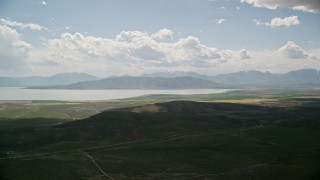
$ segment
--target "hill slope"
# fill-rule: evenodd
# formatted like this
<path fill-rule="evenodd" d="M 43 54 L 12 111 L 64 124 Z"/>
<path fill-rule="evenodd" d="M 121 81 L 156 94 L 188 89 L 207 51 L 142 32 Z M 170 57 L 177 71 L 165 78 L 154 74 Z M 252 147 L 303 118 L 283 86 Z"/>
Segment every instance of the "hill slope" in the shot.
<path fill-rule="evenodd" d="M 93 116 L 89 118 L 49 127 L 41 127 L 0 131 L 0 179 L 100 179 L 106 176 L 101 173 L 101 169 L 115 179 L 216 179 L 220 180 L 231 179 L 243 180 L 248 179 L 260 179 L 264 180 L 273 179 L 318 179 L 320 145 L 318 141 L 320 137 L 319 102 L 315 101 L 311 106 L 308 102 L 305 106 L 285 108 L 223 103 L 207 103 L 184 101 L 177 101 L 130 108 L 111 110 Z"/>

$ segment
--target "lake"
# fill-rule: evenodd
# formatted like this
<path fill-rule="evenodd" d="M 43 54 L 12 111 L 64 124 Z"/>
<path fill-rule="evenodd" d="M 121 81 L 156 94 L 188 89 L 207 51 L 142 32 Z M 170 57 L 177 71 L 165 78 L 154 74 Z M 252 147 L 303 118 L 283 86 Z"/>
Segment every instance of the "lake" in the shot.
<path fill-rule="evenodd" d="M 135 90 L 122 89 L 112 90 L 55 90 L 33 89 L 25 89 L 21 87 L 0 87 L 0 100 L 66 100 L 70 101 L 75 100 L 79 101 L 96 100 L 103 100 L 122 99 L 127 98 L 147 95 L 164 94 L 188 95 L 197 94 L 205 94 L 222 93 L 228 91 L 227 89 L 194 89 L 172 90 L 143 90 L 139 89 Z"/>

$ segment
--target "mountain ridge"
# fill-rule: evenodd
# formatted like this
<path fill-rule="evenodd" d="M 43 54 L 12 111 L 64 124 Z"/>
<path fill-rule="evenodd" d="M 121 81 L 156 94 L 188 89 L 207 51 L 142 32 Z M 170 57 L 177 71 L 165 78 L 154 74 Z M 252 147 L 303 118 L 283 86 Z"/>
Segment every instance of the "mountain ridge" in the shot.
<path fill-rule="evenodd" d="M 67 73 L 57 74 L 53 76 L 46 77 L 36 76 L 32 76 L 21 78 L 0 77 L 0 87 L 11 86 L 15 86 L 26 87 L 36 89 L 117 89 L 194 89 L 217 88 L 300 88 L 320 88 L 320 71 L 313 69 L 300 69 L 281 74 L 275 74 L 268 72 L 264 72 L 252 70 L 216 75 L 212 76 L 200 74 L 195 72 L 180 71 L 166 72 L 160 72 L 148 74 L 143 74 L 139 76 L 113 76 L 103 79 L 84 73 Z"/>
<path fill-rule="evenodd" d="M 99 78 L 89 74 L 76 72 L 73 72 L 69 73 L 63 73 L 57 74 L 50 76 L 30 76 L 18 78 L 16 77 L 0 77 L 0 87 L 10 86 L 17 87 L 38 86 L 45 86 L 62 85 L 66 85 L 72 83 L 84 81 L 93 80 L 99 79 Z"/>
<path fill-rule="evenodd" d="M 190 72 L 156 73 L 151 74 L 147 75 L 145 74 L 141 76 L 162 76 L 179 77 L 181 74 L 184 75 L 188 74 L 192 77 L 196 77 L 202 79 L 209 80 L 214 82 L 223 84 L 228 85 L 232 85 L 235 87 L 242 87 L 240 88 L 249 87 L 255 87 L 266 88 L 270 87 L 274 88 L 297 87 L 301 87 L 304 85 L 308 87 L 320 87 L 320 71 L 313 69 L 303 69 L 295 70 L 282 74 L 275 74 L 268 72 L 269 71 L 264 72 L 253 70 L 234 72 L 235 73 L 220 74 L 212 76 L 207 75 L 203 75 L 196 73 Z"/>
<path fill-rule="evenodd" d="M 227 88 L 227 86 L 220 84 L 207 80 L 191 77 L 177 77 L 173 78 L 159 77 L 142 77 L 125 76 L 121 77 L 114 77 L 91 81 L 80 82 L 62 86 L 40 87 L 31 87 L 29 88 L 46 89 L 202 89 L 223 88 Z"/>

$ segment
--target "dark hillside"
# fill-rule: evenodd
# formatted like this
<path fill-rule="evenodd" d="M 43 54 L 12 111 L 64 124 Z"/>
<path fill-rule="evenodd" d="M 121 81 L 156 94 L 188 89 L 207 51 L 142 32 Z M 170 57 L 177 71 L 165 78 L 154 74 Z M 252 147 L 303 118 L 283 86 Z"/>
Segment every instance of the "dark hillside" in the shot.
<path fill-rule="evenodd" d="M 226 103 L 210 103 L 186 101 L 174 101 L 136 107 L 106 111 L 86 119 L 69 122 L 63 124 L 47 127 L 13 129 L 0 132 L 0 178 L 5 179 L 41 179 L 94 179 L 104 177 L 94 164 L 92 160 L 102 169 L 115 179 L 216 179 L 220 180 L 231 179 L 297 179 L 318 179 L 320 143 L 317 141 L 320 137 L 320 116 L 319 105 L 317 101 L 309 102 L 302 106 L 290 107 L 271 107 Z"/>

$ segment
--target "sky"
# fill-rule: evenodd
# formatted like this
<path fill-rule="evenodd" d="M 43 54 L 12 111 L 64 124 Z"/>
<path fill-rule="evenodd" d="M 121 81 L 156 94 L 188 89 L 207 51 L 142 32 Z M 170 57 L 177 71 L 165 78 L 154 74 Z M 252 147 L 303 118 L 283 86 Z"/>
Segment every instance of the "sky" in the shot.
<path fill-rule="evenodd" d="M 272 73 L 285 73 L 295 69 L 312 68 L 320 70 L 320 0 L 314 0 L 89 0 L 0 0 L 0 76 L 30 76 L 37 75 L 48 76 L 59 73 L 72 72 L 83 72 L 102 77 L 122 75 L 137 75 L 145 73 L 177 71 L 191 71 L 211 75 L 250 70 L 268 71 Z"/>

